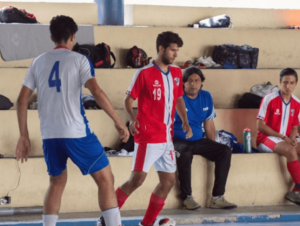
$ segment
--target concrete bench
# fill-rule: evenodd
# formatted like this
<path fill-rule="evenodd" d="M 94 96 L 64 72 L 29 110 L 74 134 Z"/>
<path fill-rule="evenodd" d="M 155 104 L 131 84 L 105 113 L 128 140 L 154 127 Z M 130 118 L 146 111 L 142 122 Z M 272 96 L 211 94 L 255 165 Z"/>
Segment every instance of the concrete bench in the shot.
<path fill-rule="evenodd" d="M 263 69 L 249 70 L 226 70 L 220 69 L 216 70 L 210 69 L 205 69 L 203 72 L 206 78 L 203 89 L 208 90 L 212 95 L 214 102 L 215 109 L 228 109 L 237 108 L 237 102 L 245 92 L 249 92 L 252 86 L 259 84 L 263 84 L 269 81 L 274 85 L 279 85 L 279 74 L 282 69 L 271 69 L 267 70 Z M 136 71 L 135 69 L 96 69 L 95 72 L 96 78 L 100 86 L 106 93 L 114 106 L 119 109 L 124 107 L 124 100 L 126 95 L 126 91 L 131 83 L 133 76 Z M 23 81 L 27 72 L 28 68 L 0 68 L 0 94 L 5 95 L 15 104 Z M 294 94 L 298 97 L 300 97 L 300 89 L 295 89 Z M 91 94 L 87 89 L 83 88 L 83 94 Z M 138 102 L 134 102 L 135 107 Z"/>
<path fill-rule="evenodd" d="M 185 27 L 189 24 L 197 23 L 201 20 L 222 14 L 226 14 L 230 17 L 235 29 L 238 28 L 260 28 L 266 29 L 270 28 L 275 29 L 284 29 L 291 25 L 296 25 L 300 24 L 299 14 L 300 10 L 278 9 L 264 9 L 242 8 L 227 8 L 205 7 L 187 7 L 167 6 L 133 5 L 133 26 L 151 26 L 174 27 Z"/>
<path fill-rule="evenodd" d="M 149 57 L 155 58 L 157 54 L 155 46 L 157 35 L 165 31 L 171 30 L 181 36 L 185 44 L 180 50 L 174 64 L 178 65 L 182 64 L 188 60 L 194 60 L 202 56 L 211 56 L 215 45 L 229 43 L 239 45 L 247 44 L 255 47 L 260 48 L 258 64 L 257 68 L 265 69 L 290 67 L 294 68 L 298 68 L 298 57 L 299 47 L 295 44 L 300 38 L 300 33 L 294 30 L 262 29 L 203 29 L 181 28 L 145 27 L 128 27 L 106 26 L 94 26 L 95 43 L 105 43 L 109 45 L 116 56 L 116 68 L 126 68 L 126 54 L 129 49 L 135 45 L 143 49 Z M 22 60 L 14 62 L 5 62 L 0 59 L 0 68 L 5 67 L 29 67 L 31 60 Z"/>
<path fill-rule="evenodd" d="M 284 196 L 292 187 L 292 182 L 286 168 L 285 159 L 279 157 L 275 154 L 234 154 L 232 157 L 231 167 L 227 183 L 225 197 L 239 206 L 258 206 L 281 205 L 288 205 L 291 204 L 284 200 Z M 21 174 L 20 186 L 15 190 L 8 193 L 12 198 L 12 203 L 8 206 L 1 206 L 0 208 L 15 207 L 43 206 L 43 198 L 49 182 L 45 163 L 43 158 L 30 158 L 26 164 L 20 164 Z M 68 182 L 62 200 L 61 212 L 83 212 L 98 211 L 97 193 L 97 189 L 92 178 L 88 176 L 83 177 L 77 167 L 70 160 L 68 163 Z M 192 165 L 192 183 L 193 195 L 203 208 L 208 206 L 211 195 L 214 178 L 214 164 L 199 156 L 195 156 Z M 132 194 L 127 201 L 122 209 L 127 210 L 146 209 L 149 202 L 150 195 L 158 182 L 158 178 L 153 167 L 152 167 L 143 185 Z M 5 196 L 7 192 L 17 186 L 18 178 L 18 169 L 15 160 L 11 159 L 0 159 L 0 174 L 1 184 L 0 197 Z M 109 157 L 115 179 L 115 188 L 125 182 L 129 177 L 131 172 L 132 157 Z M 165 206 L 166 209 L 171 208 L 181 208 L 182 204 L 179 198 L 180 191 L 178 181 L 176 185 L 172 190 L 168 196 Z"/>

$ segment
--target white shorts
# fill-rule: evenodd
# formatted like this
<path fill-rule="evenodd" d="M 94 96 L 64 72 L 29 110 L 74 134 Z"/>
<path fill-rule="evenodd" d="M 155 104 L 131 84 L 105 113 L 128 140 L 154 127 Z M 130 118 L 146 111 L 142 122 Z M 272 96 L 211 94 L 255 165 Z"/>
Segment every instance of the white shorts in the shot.
<path fill-rule="evenodd" d="M 273 153 L 273 151 L 276 145 L 277 144 L 281 142 L 284 142 L 284 140 L 278 137 L 270 136 L 269 136 L 265 138 L 259 145 L 257 149 L 258 149 L 258 151 L 266 153 Z M 300 142 L 300 138 L 296 138 L 297 142 Z"/>
<path fill-rule="evenodd" d="M 167 172 L 171 173 L 175 172 L 177 168 L 176 165 L 176 160 L 174 147 L 172 142 L 167 142 L 169 143 L 147 144 L 139 144 L 135 143 L 133 158 L 132 171 L 142 171 L 147 173 L 150 169 L 153 164 L 156 170 L 156 171 Z"/>

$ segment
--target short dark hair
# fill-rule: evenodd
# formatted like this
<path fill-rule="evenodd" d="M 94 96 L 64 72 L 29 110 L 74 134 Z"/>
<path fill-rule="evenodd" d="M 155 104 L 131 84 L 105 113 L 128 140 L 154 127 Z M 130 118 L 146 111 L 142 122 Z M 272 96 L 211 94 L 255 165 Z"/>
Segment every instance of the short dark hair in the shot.
<path fill-rule="evenodd" d="M 174 33 L 170 31 L 167 31 L 162 33 L 157 36 L 156 44 L 157 52 L 159 52 L 159 47 L 160 45 L 163 46 L 164 49 L 168 48 L 170 45 L 170 44 L 174 44 L 173 43 L 178 45 L 178 47 L 182 47 L 183 46 L 183 42 L 182 40 L 177 33 Z"/>
<path fill-rule="evenodd" d="M 195 73 L 196 74 L 198 74 L 201 79 L 202 83 L 203 81 L 204 83 L 205 77 L 200 69 L 194 66 L 191 66 L 186 69 L 185 70 L 183 73 L 183 83 L 186 83 L 188 79 L 191 75 Z"/>
<path fill-rule="evenodd" d="M 59 16 L 53 17 L 51 21 L 50 22 L 50 32 L 53 38 L 56 43 L 63 41 L 67 42 L 68 39 L 74 34 L 78 31 L 78 27 L 74 20 L 70 17 L 61 15 Z"/>
<path fill-rule="evenodd" d="M 287 68 L 283 69 L 280 73 L 280 81 L 282 81 L 283 77 L 286 76 L 292 75 L 293 76 L 296 78 L 296 82 L 298 82 L 298 77 L 297 73 L 294 69 L 290 68 Z"/>

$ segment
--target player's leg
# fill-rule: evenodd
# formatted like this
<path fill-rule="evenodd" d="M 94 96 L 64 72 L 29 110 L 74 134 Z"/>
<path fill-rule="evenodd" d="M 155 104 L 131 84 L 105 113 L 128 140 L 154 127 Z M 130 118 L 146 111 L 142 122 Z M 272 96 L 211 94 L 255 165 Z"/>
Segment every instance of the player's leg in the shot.
<path fill-rule="evenodd" d="M 157 144 L 157 150 L 162 150 L 161 156 L 154 164 L 155 168 L 158 173 L 159 179 L 159 183 L 156 187 L 151 195 L 149 204 L 143 219 L 141 223 L 144 226 L 152 225 L 162 209 L 165 203 L 165 201 L 170 191 L 174 185 L 176 180 L 176 174 L 175 176 L 176 166 L 176 160 L 174 147 L 172 142 L 164 144 Z"/>
<path fill-rule="evenodd" d="M 99 206 L 102 211 L 103 216 L 107 225 L 117 226 L 121 225 L 121 221 L 119 208 L 118 207 L 116 195 L 114 189 L 114 178 L 111 169 L 110 165 L 109 165 L 104 168 L 96 172 L 91 174 L 92 177 L 96 183 L 98 187 L 98 196 Z"/>
<path fill-rule="evenodd" d="M 47 139 L 43 141 L 43 149 L 49 175 L 50 175 L 50 184 L 45 196 L 44 203 L 43 226 L 55 226 L 58 218 L 58 214 L 60 207 L 61 203 L 61 199 L 67 180 L 67 172 L 66 165 L 68 157 L 64 150 L 59 144 L 59 139 Z"/>
<path fill-rule="evenodd" d="M 140 171 L 133 171 L 131 174 L 130 178 L 116 190 L 117 197 L 118 201 L 118 205 L 120 209 L 121 208 L 127 199 L 136 189 L 142 185 L 146 178 L 147 174 L 146 172 Z"/>
<path fill-rule="evenodd" d="M 53 177 L 54 176 L 50 176 L 50 184 L 46 193 L 44 201 L 44 214 L 49 215 L 57 215 L 59 211 L 61 203 L 61 199 L 67 180 L 67 170 L 64 170 L 61 175 Z"/>
<path fill-rule="evenodd" d="M 296 138 L 297 142 L 296 151 L 297 151 L 297 155 L 300 156 L 300 138 Z"/>
<path fill-rule="evenodd" d="M 144 181 L 150 168 L 153 164 L 161 155 L 160 153 L 155 152 L 156 148 L 156 144 L 139 144 L 135 143 L 134 148 L 133 158 L 132 171 L 130 178 L 116 190 L 116 193 L 118 201 L 119 208 L 121 208 L 129 196 L 134 191 L 143 184 Z"/>
<path fill-rule="evenodd" d="M 259 151 L 264 152 L 273 152 L 286 157 L 287 161 L 287 168 L 295 184 L 295 186 L 292 192 L 290 192 L 286 195 L 286 199 L 299 205 L 300 201 L 300 196 L 299 192 L 294 192 L 299 189 L 300 191 L 300 168 L 296 147 L 289 144 L 279 138 L 270 136 L 264 139 L 260 145 L 259 143 L 258 149 Z"/>
<path fill-rule="evenodd" d="M 95 181 L 98 187 L 98 192 L 99 206 L 102 211 L 105 220 L 109 226 L 119 226 L 121 222 L 120 212 L 117 203 L 116 197 L 114 191 L 114 179 L 109 165 L 109 161 L 105 153 L 104 149 L 95 134 L 90 134 L 85 137 L 76 139 L 70 139 L 65 142 L 64 147 L 68 150 L 68 154 L 70 158 L 78 167 L 81 171 L 84 176 L 90 174 Z"/>

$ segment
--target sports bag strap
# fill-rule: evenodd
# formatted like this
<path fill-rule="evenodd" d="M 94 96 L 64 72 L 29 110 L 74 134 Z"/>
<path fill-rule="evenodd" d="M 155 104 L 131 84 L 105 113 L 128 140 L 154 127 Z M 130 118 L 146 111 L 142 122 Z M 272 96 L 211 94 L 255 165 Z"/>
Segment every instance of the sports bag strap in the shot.
<path fill-rule="evenodd" d="M 110 55 L 111 55 L 114 61 L 114 62 L 111 66 L 111 68 L 114 68 L 116 62 L 116 58 L 113 52 L 110 51 Z"/>

